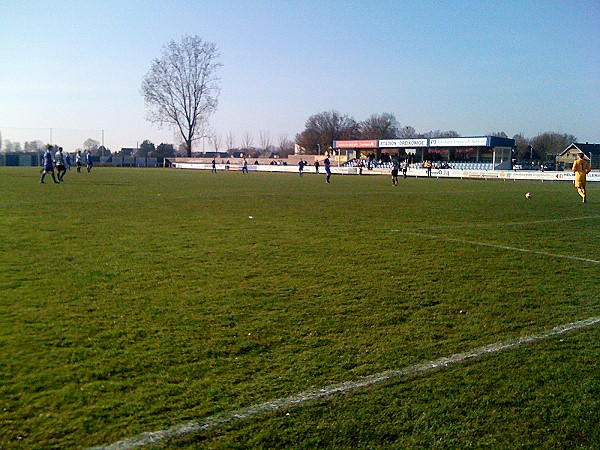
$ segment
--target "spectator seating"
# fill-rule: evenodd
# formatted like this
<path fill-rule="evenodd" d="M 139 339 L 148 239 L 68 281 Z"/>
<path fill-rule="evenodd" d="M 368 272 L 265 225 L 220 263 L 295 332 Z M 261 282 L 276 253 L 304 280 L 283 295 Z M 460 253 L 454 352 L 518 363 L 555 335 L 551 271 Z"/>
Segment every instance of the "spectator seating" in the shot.
<path fill-rule="evenodd" d="M 461 170 L 494 170 L 492 162 L 466 162 L 456 161 L 447 163 L 450 169 Z M 379 162 L 375 161 L 371 164 L 373 168 L 391 168 L 392 164 L 391 162 Z M 342 167 L 358 167 L 358 159 L 354 159 L 343 164 Z M 418 169 L 422 169 L 422 163 L 413 163 L 410 168 Z M 367 162 L 363 161 L 365 171 L 367 168 Z M 433 169 L 436 169 L 437 162 L 434 162 L 434 166 Z"/>

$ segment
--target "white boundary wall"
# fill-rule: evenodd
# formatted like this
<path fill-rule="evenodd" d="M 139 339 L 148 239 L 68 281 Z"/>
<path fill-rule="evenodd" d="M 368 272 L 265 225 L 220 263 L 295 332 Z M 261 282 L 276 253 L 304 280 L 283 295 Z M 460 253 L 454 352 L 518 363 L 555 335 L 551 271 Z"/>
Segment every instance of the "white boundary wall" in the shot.
<path fill-rule="evenodd" d="M 485 170 L 432 169 L 432 178 L 458 178 L 481 179 L 522 180 L 553 181 L 574 181 L 574 173 L 567 171 L 537 171 Z M 248 170 L 254 172 L 271 172 L 298 173 L 298 167 L 294 165 L 249 165 Z M 212 170 L 212 164 L 194 163 L 173 163 L 174 167 L 180 169 L 189 169 Z M 339 167 L 331 165 L 332 174 L 353 175 L 358 175 L 359 169 L 355 167 Z M 363 168 L 363 176 L 374 175 L 390 175 L 390 168 L 378 168 L 371 170 Z M 237 164 L 216 164 L 217 171 L 241 171 L 241 166 Z M 426 169 L 408 168 L 407 175 L 413 177 L 426 177 Z M 591 182 L 600 181 L 600 172 L 590 172 L 586 179 Z M 304 174 L 315 174 L 315 167 L 309 165 L 304 168 Z M 324 175 L 324 169 L 321 165 L 319 174 Z"/>

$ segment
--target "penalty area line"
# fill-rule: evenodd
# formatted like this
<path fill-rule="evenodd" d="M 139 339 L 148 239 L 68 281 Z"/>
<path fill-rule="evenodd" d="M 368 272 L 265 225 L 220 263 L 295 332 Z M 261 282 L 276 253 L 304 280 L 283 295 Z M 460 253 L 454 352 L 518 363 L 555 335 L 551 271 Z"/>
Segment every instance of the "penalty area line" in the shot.
<path fill-rule="evenodd" d="M 305 391 L 295 395 L 278 399 L 205 418 L 197 422 L 191 422 L 153 432 L 146 432 L 134 437 L 105 446 L 94 448 L 98 450 L 126 450 L 148 446 L 166 440 L 201 433 L 235 421 L 241 421 L 264 414 L 303 405 L 314 400 L 322 399 L 400 378 L 405 378 L 474 359 L 494 354 L 530 343 L 554 337 L 572 331 L 592 327 L 600 322 L 600 316 L 558 326 L 543 332 L 480 347 L 464 353 L 455 354 L 450 356 L 405 367 L 399 370 L 388 371 L 360 378 L 356 380 L 332 385 L 319 389 Z"/>
<path fill-rule="evenodd" d="M 593 215 L 589 216 L 571 217 L 566 218 L 520 221 L 507 222 L 487 223 L 476 223 L 466 224 L 448 225 L 434 226 L 418 227 L 422 230 L 434 231 L 437 230 L 465 229 L 474 228 L 496 228 L 501 227 L 524 226 L 533 226 L 541 224 L 558 223 L 562 223 L 576 221 L 600 219 L 600 215 Z M 398 232 L 404 232 L 401 230 L 392 230 Z"/>
<path fill-rule="evenodd" d="M 585 258 L 567 255 L 556 254 L 548 252 L 539 251 L 495 244 L 460 239 L 441 236 L 415 232 L 405 232 L 403 233 L 434 239 L 444 240 L 445 241 L 471 245 L 519 252 L 549 257 L 561 259 L 565 259 L 589 263 L 596 264 L 600 264 L 599 260 Z M 393 232 L 404 232 L 400 230 L 390 230 Z"/>

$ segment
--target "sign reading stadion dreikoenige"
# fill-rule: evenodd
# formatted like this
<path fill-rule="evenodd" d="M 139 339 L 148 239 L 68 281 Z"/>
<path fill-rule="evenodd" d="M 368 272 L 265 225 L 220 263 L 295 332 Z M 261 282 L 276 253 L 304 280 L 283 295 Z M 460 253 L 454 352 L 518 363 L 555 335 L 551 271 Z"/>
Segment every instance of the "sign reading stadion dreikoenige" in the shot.
<path fill-rule="evenodd" d="M 427 141 L 429 141 L 426 138 L 422 139 L 395 139 L 379 140 L 379 148 L 394 148 L 417 147 L 427 147 Z"/>

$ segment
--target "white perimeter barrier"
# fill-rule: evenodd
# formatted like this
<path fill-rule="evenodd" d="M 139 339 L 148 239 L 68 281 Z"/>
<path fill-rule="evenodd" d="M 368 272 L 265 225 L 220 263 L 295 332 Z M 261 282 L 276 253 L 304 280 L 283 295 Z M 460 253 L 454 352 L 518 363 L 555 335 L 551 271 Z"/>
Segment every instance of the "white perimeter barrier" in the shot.
<path fill-rule="evenodd" d="M 431 176 L 435 178 L 457 178 L 480 179 L 521 180 L 554 181 L 574 181 L 574 173 L 567 171 L 544 171 L 478 170 L 433 169 Z M 248 165 L 248 171 L 257 172 L 270 172 L 297 173 L 299 168 L 295 165 L 268 165 Z M 202 163 L 173 163 L 174 167 L 180 169 L 190 169 L 211 170 L 213 165 Z M 343 167 L 331 166 L 332 174 L 351 175 L 359 175 L 359 169 L 355 167 Z M 362 172 L 363 176 L 372 175 L 390 175 L 390 168 L 375 168 L 371 170 L 364 168 Z M 216 164 L 217 171 L 242 171 L 241 165 L 235 164 Z M 426 169 L 408 168 L 407 176 L 418 177 L 426 177 Z M 586 179 L 591 182 L 600 181 L 600 172 L 590 172 Z M 315 174 L 315 169 L 312 165 L 304 168 L 304 174 Z M 324 175 L 324 169 L 321 165 L 319 174 Z"/>

